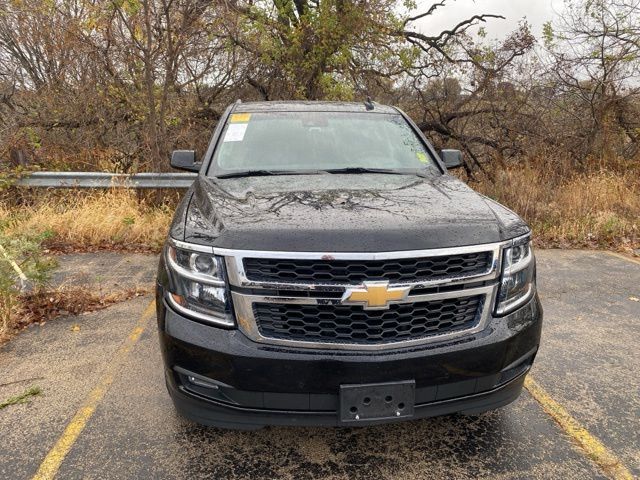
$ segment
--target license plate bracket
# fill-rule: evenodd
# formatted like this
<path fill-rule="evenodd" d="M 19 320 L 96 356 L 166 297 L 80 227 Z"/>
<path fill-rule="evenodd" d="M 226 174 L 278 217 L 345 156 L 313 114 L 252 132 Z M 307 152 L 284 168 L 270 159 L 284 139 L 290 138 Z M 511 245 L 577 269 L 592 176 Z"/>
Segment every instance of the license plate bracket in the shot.
<path fill-rule="evenodd" d="M 344 423 L 355 423 L 374 420 L 387 420 L 414 416 L 415 394 L 415 380 L 407 380 L 398 382 L 371 384 L 340 385 L 340 420 Z"/>

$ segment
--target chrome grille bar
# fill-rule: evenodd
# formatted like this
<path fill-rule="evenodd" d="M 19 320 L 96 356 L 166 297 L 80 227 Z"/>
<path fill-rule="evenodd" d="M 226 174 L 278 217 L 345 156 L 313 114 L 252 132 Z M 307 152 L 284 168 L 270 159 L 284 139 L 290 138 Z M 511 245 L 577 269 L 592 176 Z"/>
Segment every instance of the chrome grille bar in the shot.
<path fill-rule="evenodd" d="M 439 285 L 453 285 L 467 283 L 471 281 L 478 282 L 495 279 L 499 276 L 502 243 L 436 249 L 390 252 L 358 253 L 288 252 L 279 252 L 236 250 L 215 248 L 214 253 L 225 257 L 228 278 L 231 285 L 246 288 L 261 288 L 287 290 L 315 290 L 340 291 L 358 284 L 350 283 L 335 283 L 267 282 L 251 280 L 247 276 L 244 266 L 244 258 L 264 258 L 294 260 L 351 260 L 355 261 L 378 260 L 387 260 L 415 258 L 443 257 L 467 253 L 486 252 L 491 252 L 492 256 L 485 271 L 473 275 L 453 276 L 425 281 L 409 282 L 393 282 L 392 286 L 408 286 L 412 288 L 426 288 Z"/>
<path fill-rule="evenodd" d="M 408 296 L 405 301 L 397 303 L 412 303 L 453 298 L 461 298 L 482 295 L 484 298 L 478 322 L 472 328 L 444 334 L 415 339 L 384 343 L 368 344 L 357 343 L 311 342 L 264 337 L 260 332 L 254 315 L 253 304 L 258 303 L 313 305 L 323 304 L 328 305 L 340 305 L 340 299 L 330 298 L 288 297 L 255 295 L 232 292 L 232 296 L 239 328 L 252 340 L 261 343 L 294 347 L 346 350 L 382 350 L 416 345 L 438 341 L 443 341 L 464 335 L 468 335 L 479 332 L 485 328 L 489 320 L 496 290 L 494 284 L 489 286 L 431 294 Z"/>
<path fill-rule="evenodd" d="M 479 332 L 486 327 L 491 317 L 491 310 L 494 304 L 501 267 L 502 249 L 511 242 L 502 242 L 490 244 L 412 251 L 363 253 L 291 252 L 254 251 L 213 248 L 213 254 L 224 256 L 227 276 L 230 285 L 232 299 L 239 328 L 250 339 L 259 343 L 300 348 L 347 350 L 380 350 L 406 347 L 447 340 Z M 254 304 L 259 303 L 311 305 L 341 305 L 341 294 L 348 289 L 362 286 L 363 283 L 338 284 L 334 283 L 300 283 L 255 281 L 248 278 L 244 268 L 244 258 L 262 258 L 292 260 L 300 259 L 323 260 L 355 260 L 360 261 L 439 257 L 477 252 L 491 252 L 491 259 L 486 270 L 473 275 L 457 276 L 414 282 L 389 282 L 389 287 L 409 287 L 411 291 L 407 297 L 395 303 L 412 303 L 446 299 L 470 297 L 481 295 L 483 299 L 478 321 L 470 328 L 462 330 L 386 343 L 344 343 L 294 340 L 266 337 L 261 334 L 254 314 Z M 421 289 L 433 289 L 434 287 L 447 289 L 436 293 L 410 294 Z M 471 288 L 470 283 L 478 286 Z"/>

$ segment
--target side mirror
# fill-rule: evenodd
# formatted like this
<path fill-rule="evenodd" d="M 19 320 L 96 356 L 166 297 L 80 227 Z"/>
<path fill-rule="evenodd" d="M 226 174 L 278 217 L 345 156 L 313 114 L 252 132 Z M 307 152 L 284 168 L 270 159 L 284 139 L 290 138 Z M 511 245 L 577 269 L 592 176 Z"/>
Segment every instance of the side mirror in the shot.
<path fill-rule="evenodd" d="M 198 172 L 200 169 L 200 164 L 196 164 L 196 155 L 195 151 L 191 150 L 175 150 L 172 154 L 170 163 L 172 167 L 176 169 L 189 171 L 194 172 Z"/>
<path fill-rule="evenodd" d="M 440 157 L 447 168 L 448 169 L 457 168 L 462 166 L 462 153 L 460 150 L 450 149 L 444 149 L 440 151 Z"/>

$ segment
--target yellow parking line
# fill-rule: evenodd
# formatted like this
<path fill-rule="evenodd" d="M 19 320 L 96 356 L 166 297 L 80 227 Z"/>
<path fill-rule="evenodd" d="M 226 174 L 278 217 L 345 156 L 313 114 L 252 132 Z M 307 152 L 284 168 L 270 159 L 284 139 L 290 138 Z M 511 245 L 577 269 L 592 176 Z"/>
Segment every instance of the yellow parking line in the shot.
<path fill-rule="evenodd" d="M 640 265 L 640 260 L 615 252 L 609 251 L 607 251 L 608 254 L 627 261 Z"/>
<path fill-rule="evenodd" d="M 598 439 L 593 436 L 573 418 L 567 410 L 555 400 L 529 375 L 525 380 L 525 387 L 528 391 L 542 407 L 561 427 L 584 451 L 609 477 L 615 480 L 631 480 L 633 478 L 630 472 L 613 453 L 606 448 Z"/>
<path fill-rule="evenodd" d="M 87 397 L 56 443 L 44 459 L 32 480 L 49 480 L 54 478 L 66 456 L 81 433 L 113 382 L 118 368 L 122 365 L 128 354 L 136 344 L 145 328 L 146 321 L 152 316 L 155 308 L 155 301 L 152 301 L 146 308 L 133 329 L 109 363 L 106 371 L 100 381 Z"/>

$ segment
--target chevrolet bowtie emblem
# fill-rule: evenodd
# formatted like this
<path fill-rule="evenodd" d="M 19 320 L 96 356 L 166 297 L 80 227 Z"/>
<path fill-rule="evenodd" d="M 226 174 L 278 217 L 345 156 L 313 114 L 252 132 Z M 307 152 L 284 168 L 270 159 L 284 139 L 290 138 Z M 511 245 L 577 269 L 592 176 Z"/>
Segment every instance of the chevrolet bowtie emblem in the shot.
<path fill-rule="evenodd" d="M 351 304 L 362 305 L 364 309 L 388 309 L 390 303 L 400 301 L 406 298 L 410 290 L 410 287 L 389 287 L 389 281 L 372 282 L 363 282 L 363 287 L 347 289 L 344 294 L 341 300 L 341 304 Z"/>

